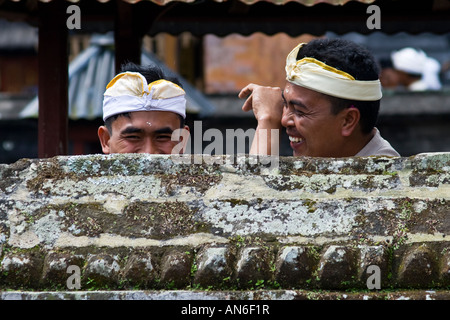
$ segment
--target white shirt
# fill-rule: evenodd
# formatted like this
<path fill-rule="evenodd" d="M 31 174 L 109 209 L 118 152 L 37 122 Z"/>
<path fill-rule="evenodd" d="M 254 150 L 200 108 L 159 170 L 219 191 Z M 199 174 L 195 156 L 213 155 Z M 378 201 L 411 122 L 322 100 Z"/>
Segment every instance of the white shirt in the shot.
<path fill-rule="evenodd" d="M 400 156 L 398 152 L 392 147 L 388 141 L 382 138 L 377 128 L 375 128 L 376 132 L 374 136 L 355 156 L 363 157 L 368 156 Z"/>

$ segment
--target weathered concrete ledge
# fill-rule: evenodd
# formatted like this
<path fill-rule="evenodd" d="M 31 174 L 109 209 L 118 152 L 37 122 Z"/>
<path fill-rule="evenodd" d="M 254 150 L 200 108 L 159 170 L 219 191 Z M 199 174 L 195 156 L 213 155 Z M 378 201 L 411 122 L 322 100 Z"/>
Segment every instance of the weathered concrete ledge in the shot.
<path fill-rule="evenodd" d="M 282 157 L 214 156 L 195 155 L 182 158 L 151 155 L 100 155 L 61 157 L 46 159 L 22 159 L 11 165 L 0 165 L 0 282 L 1 298 L 42 299 L 53 296 L 31 291 L 55 291 L 58 297 L 95 298 L 95 294 L 82 294 L 108 289 L 110 298 L 135 299 L 139 294 L 146 299 L 159 299 L 170 290 L 170 296 L 212 289 L 214 298 L 235 297 L 256 299 L 339 298 L 348 291 L 361 291 L 354 298 L 380 294 L 385 298 L 400 298 L 404 292 L 420 292 L 409 295 L 411 299 L 422 299 L 431 291 L 438 298 L 450 299 L 450 153 L 434 153 L 405 158 L 376 157 L 335 159 Z M 79 279 L 79 286 L 72 290 L 73 280 Z M 329 295 L 319 295 L 325 289 Z"/>
<path fill-rule="evenodd" d="M 293 290 L 250 290 L 230 291 L 224 290 L 220 291 L 190 290 L 155 290 L 151 291 L 137 290 L 123 290 L 119 291 L 109 290 L 83 291 L 56 291 L 36 292 L 10 291 L 0 292 L 0 300 L 155 300 L 159 301 L 166 300 L 179 300 L 183 301 L 202 300 L 263 300 L 267 301 L 280 300 L 292 301 L 295 300 L 448 300 L 450 297 L 450 290 L 428 290 L 378 291 L 369 291 L 361 292 Z"/>

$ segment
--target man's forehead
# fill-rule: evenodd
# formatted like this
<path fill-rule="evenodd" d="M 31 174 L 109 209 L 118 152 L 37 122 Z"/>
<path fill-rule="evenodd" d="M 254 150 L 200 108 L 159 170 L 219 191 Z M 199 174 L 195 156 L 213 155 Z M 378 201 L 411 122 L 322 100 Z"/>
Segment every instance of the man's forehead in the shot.
<path fill-rule="evenodd" d="M 285 87 L 282 93 L 284 101 L 288 103 L 311 110 L 324 107 L 329 108 L 332 102 L 323 94 L 314 90 L 293 84 L 288 82 Z"/>
<path fill-rule="evenodd" d="M 160 121 L 178 121 L 179 117 L 176 113 L 168 111 L 157 111 L 151 110 L 153 111 L 141 111 L 131 112 L 129 113 L 131 117 L 132 120 L 140 120 L 151 119 L 155 121 L 157 120 Z"/>
<path fill-rule="evenodd" d="M 172 112 L 160 111 L 139 111 L 135 112 L 130 112 L 128 117 L 119 117 L 114 121 L 113 125 L 116 124 L 122 126 L 133 126 L 146 128 L 147 127 L 151 127 L 155 128 L 163 126 L 166 127 L 178 127 L 180 122 L 178 115 Z"/>
<path fill-rule="evenodd" d="M 288 82 L 287 82 L 282 94 L 285 99 L 294 99 L 298 100 L 299 99 L 303 100 L 305 98 L 317 98 L 322 96 L 320 93 L 311 89 L 307 88 Z"/>

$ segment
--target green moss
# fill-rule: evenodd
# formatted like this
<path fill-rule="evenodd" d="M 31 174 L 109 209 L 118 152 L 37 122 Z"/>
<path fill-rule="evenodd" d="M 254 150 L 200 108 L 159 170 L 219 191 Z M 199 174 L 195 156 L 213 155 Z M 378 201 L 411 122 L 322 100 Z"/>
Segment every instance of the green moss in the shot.
<path fill-rule="evenodd" d="M 251 205 L 249 201 L 235 198 L 233 199 L 229 199 L 223 200 L 230 203 L 231 205 L 231 207 L 242 206 L 249 206 Z"/>
<path fill-rule="evenodd" d="M 80 177 L 73 173 L 66 173 L 61 167 L 58 162 L 56 158 L 52 158 L 45 162 L 40 162 L 37 167 L 36 171 L 36 175 L 34 178 L 27 181 L 27 187 L 30 191 L 34 191 L 36 193 L 40 192 L 48 195 L 51 191 L 51 186 L 49 186 L 44 188 L 42 187 L 45 182 L 49 180 L 62 180 L 67 177 L 76 180 Z"/>
<path fill-rule="evenodd" d="M 197 208 L 193 209 L 189 208 L 185 203 L 176 201 L 156 202 L 142 202 L 138 201 L 128 205 L 124 210 L 125 217 L 118 223 L 117 232 L 128 236 L 132 235 L 137 236 L 149 236 L 153 238 L 161 239 L 169 237 L 184 235 L 200 232 L 210 231 L 210 225 L 197 221 L 196 216 Z"/>
<path fill-rule="evenodd" d="M 263 178 L 268 187 L 269 187 L 278 191 L 282 191 L 299 190 L 303 189 L 305 187 L 303 183 L 299 181 L 297 181 L 288 176 L 264 176 Z"/>
<path fill-rule="evenodd" d="M 222 176 L 217 174 L 208 174 L 202 173 L 196 174 L 180 172 L 176 174 L 168 174 L 160 175 L 161 181 L 162 186 L 165 186 L 167 193 L 172 194 L 176 192 L 177 188 L 184 187 L 194 187 L 198 191 L 202 193 L 206 192 L 212 186 L 220 182 Z"/>
<path fill-rule="evenodd" d="M 304 200 L 303 204 L 304 203 L 307 206 L 308 210 L 307 212 L 309 213 L 313 213 L 317 210 L 316 203 L 317 205 L 317 201 L 311 200 L 307 199 L 309 200 Z"/>
<path fill-rule="evenodd" d="M 0 164 L 0 191 L 7 193 L 7 189 L 9 189 L 21 180 L 19 173 L 26 170 L 33 162 L 32 160 L 28 159 L 21 159 L 12 164 L 6 165 Z M 10 192 L 14 190 L 8 191 Z"/>
<path fill-rule="evenodd" d="M 333 186 L 332 186 L 324 191 L 328 193 L 330 194 L 334 194 L 335 193 L 337 188 L 336 187 L 334 184 Z"/>

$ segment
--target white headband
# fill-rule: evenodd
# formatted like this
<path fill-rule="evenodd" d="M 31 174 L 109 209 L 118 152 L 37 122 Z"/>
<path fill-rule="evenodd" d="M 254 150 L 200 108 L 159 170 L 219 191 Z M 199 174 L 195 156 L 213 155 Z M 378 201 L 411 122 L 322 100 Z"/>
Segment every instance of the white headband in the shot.
<path fill-rule="evenodd" d="M 176 113 L 180 115 L 184 118 L 186 117 L 186 106 L 185 91 L 177 85 L 167 80 L 158 80 L 153 82 L 148 85 L 144 76 L 139 73 L 133 72 L 124 72 L 116 76 L 107 86 L 104 94 L 103 107 L 103 121 L 114 115 L 127 112 L 146 111 L 168 111 Z"/>
<path fill-rule="evenodd" d="M 297 56 L 299 49 L 306 43 L 301 43 L 290 52 L 286 60 L 286 77 L 288 81 L 294 84 L 335 97 L 352 100 L 363 101 L 373 101 L 380 100 L 382 96 L 381 88 L 381 84 L 379 80 L 361 81 L 357 80 L 349 74 L 334 68 L 316 59 L 307 57 L 297 61 Z"/>

